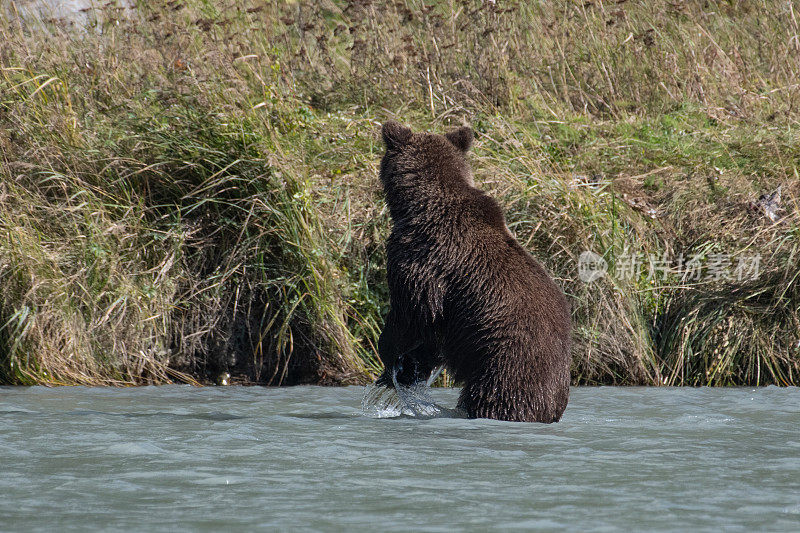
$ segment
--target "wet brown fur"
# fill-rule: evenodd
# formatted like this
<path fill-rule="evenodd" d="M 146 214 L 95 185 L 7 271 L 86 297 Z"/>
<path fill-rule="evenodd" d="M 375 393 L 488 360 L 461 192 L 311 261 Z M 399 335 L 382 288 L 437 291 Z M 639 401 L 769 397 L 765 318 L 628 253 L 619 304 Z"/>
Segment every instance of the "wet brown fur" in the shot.
<path fill-rule="evenodd" d="M 506 226 L 502 212 L 496 201 L 473 185 L 473 178 L 465 156 L 472 143 L 473 131 L 462 127 L 444 136 L 413 132 L 396 122 L 387 122 L 381 130 L 387 150 L 381 162 L 380 176 L 394 226 L 387 242 L 387 269 L 391 303 L 379 344 L 379 352 L 386 370 L 377 382 L 391 386 L 393 373 L 398 383 L 406 385 L 428 378 L 434 369 L 443 364 L 464 386 L 458 403 L 470 416 L 515 421 L 558 422 L 568 402 L 571 336 L 569 306 L 562 292 L 539 263 L 518 244 Z"/>

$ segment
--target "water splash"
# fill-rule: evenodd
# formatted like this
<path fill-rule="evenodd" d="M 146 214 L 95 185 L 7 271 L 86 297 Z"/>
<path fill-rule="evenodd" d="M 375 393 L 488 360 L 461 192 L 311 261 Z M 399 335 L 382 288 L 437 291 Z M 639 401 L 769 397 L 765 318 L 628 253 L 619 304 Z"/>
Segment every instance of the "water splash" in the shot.
<path fill-rule="evenodd" d="M 367 386 L 362 401 L 362 412 L 367 416 L 375 418 L 391 418 L 403 416 L 420 417 L 462 417 L 460 411 L 443 407 L 435 403 L 431 395 L 430 386 L 444 369 L 439 367 L 426 381 L 420 381 L 408 386 L 397 383 L 396 374 L 392 374 L 393 387 L 374 384 Z"/>

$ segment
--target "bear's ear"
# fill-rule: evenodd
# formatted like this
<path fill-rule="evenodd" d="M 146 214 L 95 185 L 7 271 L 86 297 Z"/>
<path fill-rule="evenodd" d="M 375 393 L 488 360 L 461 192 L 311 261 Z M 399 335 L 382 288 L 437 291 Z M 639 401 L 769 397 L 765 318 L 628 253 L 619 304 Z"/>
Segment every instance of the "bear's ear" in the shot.
<path fill-rule="evenodd" d="M 445 135 L 448 140 L 457 148 L 463 152 L 467 152 L 471 147 L 473 142 L 474 136 L 473 130 L 469 126 L 464 126 L 450 132 Z"/>
<path fill-rule="evenodd" d="M 393 120 L 389 120 L 382 125 L 382 136 L 387 149 L 396 149 L 408 143 L 412 135 L 412 131 L 408 128 Z"/>

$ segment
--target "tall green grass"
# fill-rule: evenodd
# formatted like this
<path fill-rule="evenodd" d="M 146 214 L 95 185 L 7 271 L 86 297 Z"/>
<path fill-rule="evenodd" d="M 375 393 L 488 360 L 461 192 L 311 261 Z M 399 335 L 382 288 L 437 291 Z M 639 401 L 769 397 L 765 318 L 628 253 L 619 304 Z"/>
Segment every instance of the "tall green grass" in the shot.
<path fill-rule="evenodd" d="M 265 3 L 260 1 L 190 0 L 123 11 L 110 6 L 89 12 L 85 28 L 23 18 L 8 10 L 0 23 L 0 287 L 0 380 L 12 383 L 147 383 L 211 381 L 224 371 L 241 381 L 276 384 L 365 382 L 380 369 L 375 347 L 387 304 L 383 242 L 390 226 L 375 175 L 381 152 L 376 126 L 390 116 L 430 132 L 467 122 L 478 134 L 471 158 L 477 181 L 502 201 L 516 238 L 546 264 L 571 299 L 575 329 L 573 381 L 581 383 L 722 385 L 797 384 L 800 358 L 798 118 L 800 54 L 797 15 L 787 3 L 501 2 L 338 1 Z M 759 277 L 693 279 L 676 270 L 647 275 L 647 257 L 698 257 L 706 269 L 717 254 L 761 257 Z M 578 279 L 578 256 L 589 249 L 608 261 L 609 275 L 589 284 Z M 768 219 L 758 198 L 782 186 L 778 221 Z M 622 265 L 633 253 L 644 259 L 643 271 L 623 276 Z"/>

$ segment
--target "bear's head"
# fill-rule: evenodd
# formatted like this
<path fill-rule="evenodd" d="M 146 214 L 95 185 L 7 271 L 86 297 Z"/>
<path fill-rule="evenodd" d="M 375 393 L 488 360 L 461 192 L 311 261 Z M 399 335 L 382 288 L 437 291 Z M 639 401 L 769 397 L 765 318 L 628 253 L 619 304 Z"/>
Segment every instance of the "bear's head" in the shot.
<path fill-rule="evenodd" d="M 383 125 L 381 133 L 386 148 L 386 152 L 381 162 L 380 176 L 389 200 L 397 193 L 411 188 L 417 192 L 441 190 L 445 188 L 456 188 L 473 185 L 473 178 L 466 160 L 466 153 L 472 145 L 474 134 L 470 127 L 460 127 L 444 135 L 425 133 L 414 133 L 408 128 L 394 121 L 388 121 Z"/>

